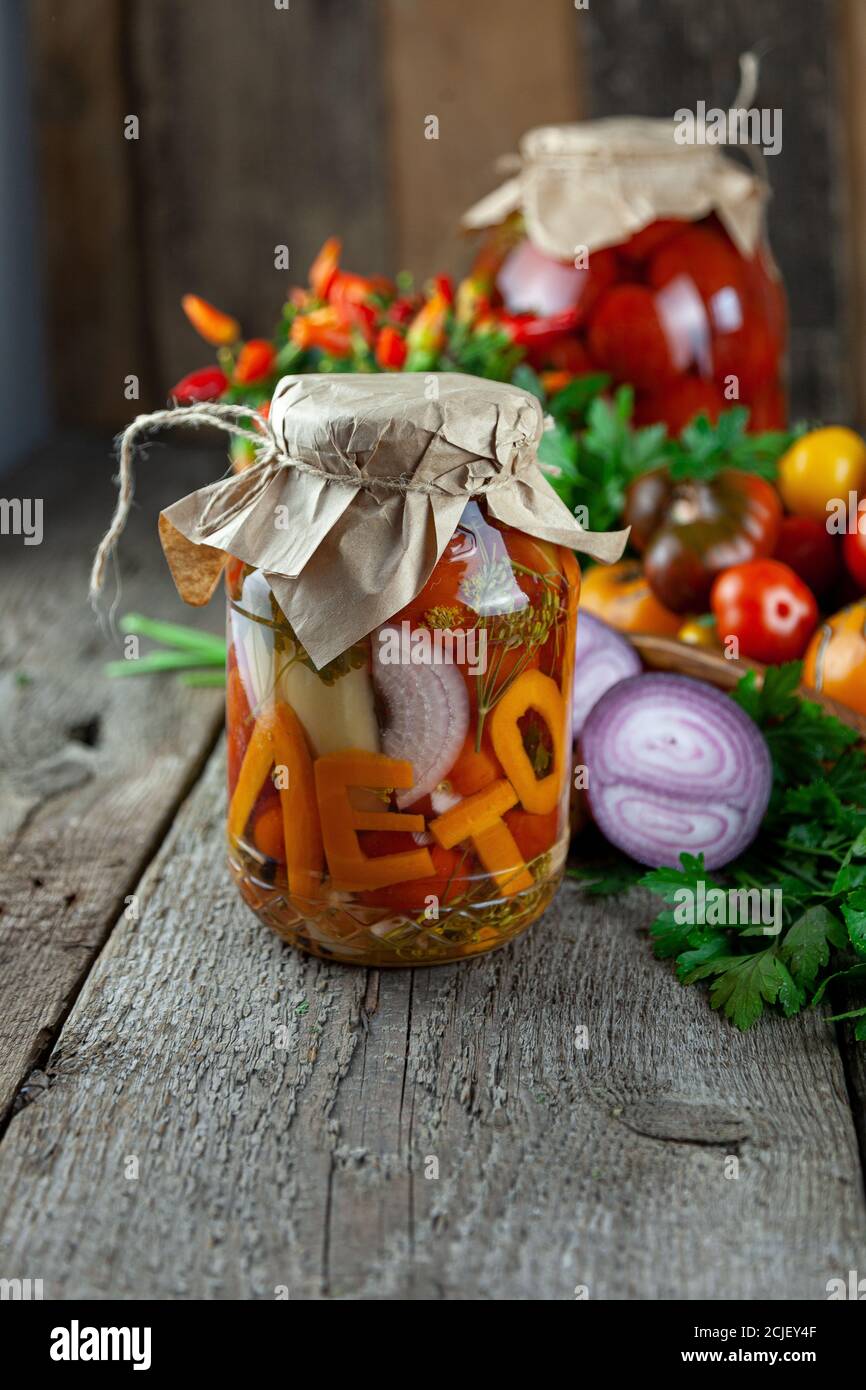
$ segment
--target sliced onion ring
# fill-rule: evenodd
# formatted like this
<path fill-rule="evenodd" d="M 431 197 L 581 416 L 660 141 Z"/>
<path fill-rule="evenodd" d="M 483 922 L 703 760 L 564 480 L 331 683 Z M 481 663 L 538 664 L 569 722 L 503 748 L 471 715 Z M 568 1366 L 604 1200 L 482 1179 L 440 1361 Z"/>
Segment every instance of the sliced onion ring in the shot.
<path fill-rule="evenodd" d="M 639 862 L 654 867 L 678 867 L 680 853 L 703 854 L 706 869 L 720 868 L 741 853 L 754 839 L 766 811 L 772 786 L 772 765 L 766 742 L 754 722 L 725 694 L 702 682 L 675 674 L 651 673 L 622 680 L 603 695 L 586 720 L 580 742 L 590 807 L 597 824 L 609 841 Z"/>
<path fill-rule="evenodd" d="M 640 673 L 642 669 L 640 658 L 631 643 L 608 624 L 588 612 L 581 610 L 578 618 L 573 691 L 572 716 L 573 737 L 578 737 L 591 710 L 603 694 L 618 681 Z"/>
<path fill-rule="evenodd" d="M 411 762 L 416 781 L 412 788 L 398 792 L 397 806 L 404 809 L 432 792 L 452 768 L 464 743 L 469 726 L 470 708 L 467 688 L 459 669 L 449 664 L 430 664 L 386 663 L 381 660 L 382 643 L 373 638 L 373 675 L 376 688 L 387 709 L 388 721 L 382 735 L 382 749 L 388 756 Z"/>

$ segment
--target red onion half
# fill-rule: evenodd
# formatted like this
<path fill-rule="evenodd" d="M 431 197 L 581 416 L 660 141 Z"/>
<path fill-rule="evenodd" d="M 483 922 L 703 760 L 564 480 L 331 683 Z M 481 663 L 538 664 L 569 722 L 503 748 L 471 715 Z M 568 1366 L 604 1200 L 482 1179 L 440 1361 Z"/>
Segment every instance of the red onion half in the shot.
<path fill-rule="evenodd" d="M 628 640 L 602 620 L 581 609 L 578 618 L 572 708 L 572 728 L 575 739 L 579 736 L 588 715 L 601 696 L 613 685 L 623 679 L 641 673 L 641 662 L 636 650 Z"/>
<path fill-rule="evenodd" d="M 461 751 L 469 726 L 470 708 L 467 687 L 459 669 L 453 664 L 410 664 L 406 662 L 387 663 L 381 659 L 382 643 L 374 637 L 372 644 L 374 683 L 387 709 L 388 722 L 382 733 L 382 747 L 387 756 L 412 762 L 415 778 L 414 787 L 399 792 L 395 801 L 401 809 L 411 805 L 433 791 L 451 769 Z"/>
<path fill-rule="evenodd" d="M 622 680 L 603 695 L 586 720 L 581 737 L 581 757 L 585 767 L 589 802 L 595 820 L 608 840 L 639 862 L 654 867 L 678 867 L 680 853 L 704 854 L 706 869 L 719 868 L 734 859 L 754 840 L 769 802 L 773 774 L 769 750 L 757 726 L 727 695 L 704 683 L 676 674 L 651 673 Z"/>

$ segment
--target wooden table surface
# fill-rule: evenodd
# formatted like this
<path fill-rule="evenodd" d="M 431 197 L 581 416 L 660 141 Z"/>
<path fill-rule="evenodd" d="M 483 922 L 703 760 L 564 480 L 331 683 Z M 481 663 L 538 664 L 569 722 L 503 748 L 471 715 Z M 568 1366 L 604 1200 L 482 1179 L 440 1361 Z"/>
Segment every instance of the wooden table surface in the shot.
<path fill-rule="evenodd" d="M 46 538 L 40 547 L 0 537 L 0 1107 L 0 1278 L 42 1278 L 46 1298 L 498 1300 L 825 1298 L 827 1280 L 866 1270 L 864 1172 L 866 1065 L 820 1013 L 738 1034 L 650 953 L 645 930 L 653 909 L 647 895 L 595 904 L 568 883 L 545 918 L 516 944 L 470 964 L 392 972 L 333 966 L 297 954 L 265 930 L 241 903 L 224 869 L 222 693 L 156 677 L 109 682 L 101 667 L 118 649 L 98 628 L 84 596 L 91 553 L 113 502 L 108 444 L 63 444 L 0 484 L 4 496 L 44 497 Z M 217 474 L 219 455 L 154 445 L 141 471 L 138 510 L 123 547 L 120 610 L 194 622 L 176 598 L 155 538 L 157 508 Z M 219 628 L 218 602 L 197 621 Z"/>

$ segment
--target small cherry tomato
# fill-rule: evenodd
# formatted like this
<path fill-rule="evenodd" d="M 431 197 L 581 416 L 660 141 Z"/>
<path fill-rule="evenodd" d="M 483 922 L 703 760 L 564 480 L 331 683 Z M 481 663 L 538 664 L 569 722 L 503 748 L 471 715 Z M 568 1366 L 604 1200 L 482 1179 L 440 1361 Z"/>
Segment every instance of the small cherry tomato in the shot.
<path fill-rule="evenodd" d="M 866 490 L 866 445 L 861 437 L 848 428 L 831 426 L 812 431 L 798 439 L 780 460 L 778 470 L 778 485 L 787 509 L 796 515 L 807 516 L 826 524 L 828 517 L 828 503 L 841 498 L 847 505 L 848 493 Z"/>
<path fill-rule="evenodd" d="M 790 567 L 776 560 L 761 559 L 737 565 L 719 575 L 712 588 L 711 605 L 721 640 L 736 636 L 740 655 L 766 663 L 780 663 L 801 657 L 818 622 L 818 610 L 814 595 Z"/>
<path fill-rule="evenodd" d="M 803 676 L 804 683 L 866 716 L 866 599 L 844 609 L 825 621 L 814 635 L 805 658 Z"/>
<path fill-rule="evenodd" d="M 665 609 L 653 594 L 639 561 L 625 560 L 609 566 L 595 564 L 583 574 L 580 599 L 582 607 L 621 631 L 669 636 L 675 636 L 682 622 L 678 615 Z"/>
<path fill-rule="evenodd" d="M 714 650 L 718 650 L 720 646 L 715 621 L 709 614 L 702 617 L 689 619 L 681 626 L 676 635 L 678 640 L 686 644 Z"/>
<path fill-rule="evenodd" d="M 815 594 L 819 595 L 827 591 L 839 576 L 839 557 L 837 545 L 822 523 L 810 517 L 786 516 L 782 520 L 773 557 L 790 567 Z"/>
<path fill-rule="evenodd" d="M 854 581 L 866 592 L 866 497 L 861 502 L 861 510 L 858 514 L 857 530 L 846 532 L 843 542 L 843 555 L 846 566 Z"/>

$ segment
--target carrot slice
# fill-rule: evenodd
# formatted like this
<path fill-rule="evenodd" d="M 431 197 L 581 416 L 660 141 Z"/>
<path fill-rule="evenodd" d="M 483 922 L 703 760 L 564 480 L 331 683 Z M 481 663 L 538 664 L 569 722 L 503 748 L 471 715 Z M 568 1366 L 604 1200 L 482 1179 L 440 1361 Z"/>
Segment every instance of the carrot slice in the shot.
<path fill-rule="evenodd" d="M 358 830 L 420 831 L 424 829 L 423 816 L 396 812 L 376 812 L 355 810 L 348 795 L 350 787 L 408 789 L 414 785 L 414 771 L 410 762 L 362 750 L 349 750 L 324 756 L 316 760 L 314 768 L 325 853 L 334 887 L 342 891 L 365 891 L 432 876 L 435 869 L 429 851 L 423 848 L 371 858 L 364 855 L 358 837 Z"/>
<path fill-rule="evenodd" d="M 287 704 L 278 704 L 274 711 L 275 728 L 274 745 L 278 762 L 286 766 L 288 786 L 280 788 L 280 792 L 288 885 L 291 893 L 307 899 L 321 897 L 324 858 L 323 843 L 317 803 L 313 762 L 303 728 L 294 711 Z"/>
<path fill-rule="evenodd" d="M 524 861 L 514 838 L 505 822 L 500 820 L 487 828 L 475 832 L 473 842 L 480 861 L 496 883 L 501 893 L 506 897 L 533 886 L 534 880 Z"/>
<path fill-rule="evenodd" d="M 256 721 L 242 762 L 230 803 L 228 818 L 228 832 L 231 837 L 237 839 L 243 835 L 256 800 L 275 761 L 275 723 L 272 710 Z"/>
<path fill-rule="evenodd" d="M 474 838 L 478 831 L 486 829 L 497 822 L 503 814 L 517 803 L 518 798 L 514 789 L 506 779 L 501 779 L 471 796 L 466 798 L 431 822 L 429 828 L 437 841 L 443 848 L 450 849 L 463 840 Z"/>
<path fill-rule="evenodd" d="M 534 882 L 513 836 L 501 816 L 517 803 L 516 791 L 506 779 L 501 780 L 469 797 L 430 823 L 430 830 L 442 848 L 449 849 L 462 840 L 470 839 L 481 862 L 505 897 L 532 886 Z"/>
<path fill-rule="evenodd" d="M 502 696 L 493 710 L 491 721 L 491 737 L 495 753 L 508 776 L 524 809 L 539 814 L 547 814 L 556 806 L 562 789 L 566 766 L 565 720 L 567 708 L 556 682 L 535 668 L 523 672 Z M 546 723 L 553 743 L 554 767 L 545 777 L 538 779 L 525 750 L 518 720 L 531 708 L 540 714 Z"/>
<path fill-rule="evenodd" d="M 281 703 L 256 720 L 230 804 L 228 822 L 229 835 L 236 839 L 243 835 L 256 800 L 274 764 L 286 766 L 288 786 L 279 788 L 289 891 L 308 898 L 320 896 L 323 861 L 322 841 L 315 791 L 312 761 L 302 726 L 290 706 Z"/>

